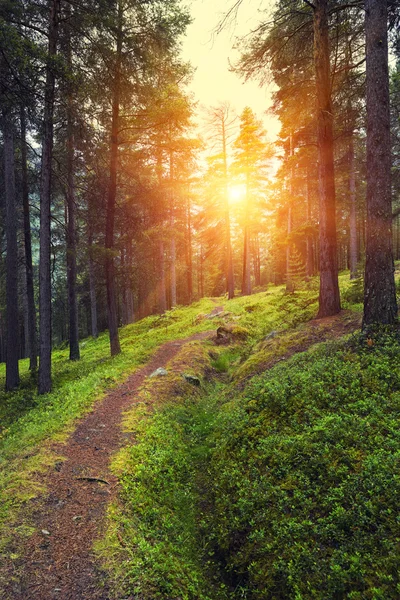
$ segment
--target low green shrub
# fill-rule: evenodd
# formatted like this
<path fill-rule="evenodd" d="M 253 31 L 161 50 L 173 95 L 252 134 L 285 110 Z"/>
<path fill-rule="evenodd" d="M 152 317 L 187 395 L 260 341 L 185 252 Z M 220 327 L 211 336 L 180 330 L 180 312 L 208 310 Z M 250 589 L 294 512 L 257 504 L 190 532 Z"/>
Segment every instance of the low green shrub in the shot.
<path fill-rule="evenodd" d="M 331 345 L 300 355 L 262 375 L 255 377 L 238 398 L 224 406 L 213 430 L 213 447 L 209 470 L 212 507 L 202 521 L 205 543 L 221 557 L 233 584 L 249 599 L 321 599 L 395 599 L 400 597 L 400 521 L 398 507 L 400 488 L 400 373 L 398 367 L 400 344 L 395 336 L 382 335 L 370 346 L 362 336 L 345 345 Z"/>

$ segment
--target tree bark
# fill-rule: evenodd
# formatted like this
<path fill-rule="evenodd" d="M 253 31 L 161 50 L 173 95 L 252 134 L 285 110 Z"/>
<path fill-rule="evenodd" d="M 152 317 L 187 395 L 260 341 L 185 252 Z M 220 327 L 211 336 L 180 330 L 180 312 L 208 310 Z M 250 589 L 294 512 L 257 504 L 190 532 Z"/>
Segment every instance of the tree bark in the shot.
<path fill-rule="evenodd" d="M 39 277 L 40 348 L 39 353 L 39 374 L 38 391 L 40 395 L 51 391 L 51 387 L 51 293 L 51 232 L 50 228 L 51 204 L 52 159 L 53 147 L 53 122 L 55 87 L 55 78 L 54 67 L 51 63 L 57 53 L 58 28 L 59 22 L 60 0 L 49 0 L 50 13 L 49 32 L 48 59 L 46 70 L 46 80 L 45 91 L 41 173 L 40 192 L 40 254 Z"/>
<path fill-rule="evenodd" d="M 365 275 L 363 329 L 372 324 L 394 324 L 397 318 L 397 306 L 395 290 L 392 242 L 391 172 L 390 120 L 389 99 L 388 52 L 387 27 L 387 0 L 365 0 L 366 60 L 366 97 L 367 119 L 367 218 Z"/>
<path fill-rule="evenodd" d="M 349 142 L 349 183 L 350 205 L 349 228 L 349 254 L 350 280 L 355 279 L 359 276 L 357 270 L 358 256 L 357 229 L 357 215 L 356 192 L 355 165 L 354 144 L 353 133 L 352 131 Z"/>
<path fill-rule="evenodd" d="M 187 208 L 187 279 L 188 299 L 188 303 L 191 304 L 193 299 L 193 268 L 192 245 L 192 236 L 191 213 L 191 207 L 190 198 L 188 193 L 186 210 Z"/>
<path fill-rule="evenodd" d="M 308 233 L 306 241 L 306 273 L 307 277 L 312 277 L 314 273 L 314 258 L 313 241 L 313 237 L 312 233 Z M 307 207 L 307 221 L 310 226 L 311 223 L 311 202 L 310 179 L 310 170 L 308 162 L 307 164 L 306 185 Z"/>
<path fill-rule="evenodd" d="M 242 289 L 242 295 L 249 295 L 252 293 L 251 284 L 251 268 L 250 245 L 250 216 L 251 212 L 250 207 L 250 199 L 249 178 L 247 173 L 246 190 L 246 195 L 245 199 L 246 205 L 245 217 L 244 236 L 243 268 Z"/>
<path fill-rule="evenodd" d="M 175 307 L 177 303 L 176 282 L 176 243 L 174 234 L 170 242 L 170 281 L 171 303 L 171 307 Z M 174 229 L 174 218 L 171 214 L 171 228 Z"/>
<path fill-rule="evenodd" d="M 127 264 L 127 285 L 126 292 L 127 314 L 127 323 L 129 324 L 133 323 L 135 319 L 134 308 L 133 288 L 132 275 L 133 264 L 132 249 L 132 240 L 131 238 L 127 240 L 126 260 Z"/>
<path fill-rule="evenodd" d="M 18 282 L 18 259 L 17 226 L 16 194 L 15 187 L 14 142 L 13 124 L 10 111 L 3 111 L 4 173 L 5 196 L 6 206 L 6 242 L 7 246 L 6 263 L 6 294 L 7 328 L 6 367 L 6 382 L 5 387 L 7 391 L 15 390 L 19 384 L 19 368 L 18 364 L 19 354 Z"/>
<path fill-rule="evenodd" d="M 314 58 L 316 77 L 318 147 L 319 177 L 319 232 L 320 272 L 319 306 L 318 317 L 320 318 L 337 314 L 341 310 L 338 280 L 336 218 L 333 145 L 333 119 L 331 97 L 330 64 L 329 59 L 329 38 L 327 8 L 328 0 L 316 0 L 314 12 Z"/>
<path fill-rule="evenodd" d="M 78 316 L 78 308 L 76 287 L 77 269 L 76 252 L 77 254 L 77 246 L 75 192 L 74 179 L 74 112 L 72 90 L 68 88 L 67 109 L 67 194 L 66 200 L 67 206 L 67 225 L 66 248 L 67 272 L 68 301 L 69 305 L 69 360 L 80 360 Z M 72 73 L 72 54 L 70 38 L 70 32 L 67 32 L 67 65 Z M 66 3 L 66 18 L 69 19 L 71 15 L 71 7 L 69 3 Z"/>
<path fill-rule="evenodd" d="M 25 261 L 26 281 L 27 311 L 27 326 L 28 348 L 28 354 L 30 361 L 30 371 L 35 372 L 37 368 L 37 341 L 36 318 L 36 312 L 34 294 L 34 287 L 31 238 L 30 215 L 28 181 L 27 158 L 26 129 L 25 107 L 21 104 L 20 115 L 21 145 L 21 180 L 22 192 L 23 214 L 24 238 Z"/>
<path fill-rule="evenodd" d="M 92 255 L 92 249 L 93 243 L 91 234 L 89 234 L 88 247 L 88 257 L 89 283 L 90 297 L 91 319 L 91 333 L 92 337 L 96 339 L 98 337 L 97 314 L 97 305 L 96 292 L 94 271 L 94 267 Z"/>
<path fill-rule="evenodd" d="M 122 17 L 123 13 L 122 2 L 118 2 L 116 61 L 115 67 L 112 106 L 111 140 L 110 157 L 110 178 L 107 205 L 106 230 L 105 240 L 106 254 L 105 266 L 106 276 L 107 300 L 108 323 L 110 343 L 111 356 L 118 355 L 121 351 L 118 333 L 118 323 L 116 293 L 115 282 L 115 269 L 113 253 L 114 247 L 114 229 L 117 184 L 118 150 L 118 141 L 120 98 L 121 63 L 122 59 Z"/>
<path fill-rule="evenodd" d="M 234 298 L 234 280 L 233 261 L 231 237 L 230 210 L 229 204 L 228 181 L 227 149 L 227 141 L 226 139 L 227 135 L 225 125 L 225 121 L 226 117 L 224 112 L 221 118 L 221 128 L 224 174 L 224 187 L 225 219 L 226 241 L 225 240 L 226 248 L 226 287 L 228 295 L 228 299 Z"/>
<path fill-rule="evenodd" d="M 170 243 L 170 285 L 171 303 L 171 307 L 176 306 L 177 302 L 176 277 L 176 243 L 174 230 L 175 222 L 174 187 L 174 176 L 173 153 L 171 149 L 170 154 L 170 171 L 169 175 L 170 183 L 170 217 L 171 235 L 172 235 Z"/>
<path fill-rule="evenodd" d="M 158 299 L 159 313 L 162 314 L 167 310 L 166 285 L 165 270 L 164 244 L 163 240 L 161 238 L 158 243 L 159 263 L 159 275 L 160 279 L 159 284 L 159 295 Z"/>

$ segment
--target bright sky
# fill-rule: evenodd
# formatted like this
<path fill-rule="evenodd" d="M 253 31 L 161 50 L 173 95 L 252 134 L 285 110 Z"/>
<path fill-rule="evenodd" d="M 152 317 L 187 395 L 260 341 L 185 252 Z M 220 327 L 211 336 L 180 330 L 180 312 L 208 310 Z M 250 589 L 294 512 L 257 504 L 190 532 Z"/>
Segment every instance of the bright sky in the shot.
<path fill-rule="evenodd" d="M 200 105 L 215 106 L 221 101 L 229 101 L 239 115 L 245 106 L 249 106 L 263 122 L 270 141 L 274 140 L 280 128 L 279 120 L 264 113 L 271 106 L 270 90 L 266 88 L 260 88 L 257 82 L 251 81 L 245 83 L 235 74 L 229 71 L 229 62 L 234 63 L 238 57 L 238 52 L 232 49 L 236 36 L 248 33 L 259 21 L 258 9 L 261 5 L 263 8 L 274 5 L 274 0 L 243 0 L 239 10 L 237 22 L 217 35 L 213 33 L 223 14 L 234 4 L 234 0 L 194 0 L 189 3 L 191 15 L 194 20 L 187 30 L 187 35 L 183 43 L 183 50 L 182 55 L 185 60 L 190 61 L 195 70 L 193 80 L 189 88 Z"/>

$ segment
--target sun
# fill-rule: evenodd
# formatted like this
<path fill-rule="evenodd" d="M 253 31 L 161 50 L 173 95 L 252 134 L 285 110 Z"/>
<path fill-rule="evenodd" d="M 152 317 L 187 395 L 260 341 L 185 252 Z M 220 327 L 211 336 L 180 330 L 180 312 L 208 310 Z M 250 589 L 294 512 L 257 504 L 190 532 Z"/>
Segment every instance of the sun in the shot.
<path fill-rule="evenodd" d="M 246 186 L 243 184 L 236 184 L 234 185 L 230 185 L 228 188 L 228 195 L 230 204 L 237 204 L 241 202 L 245 199 L 246 193 Z"/>

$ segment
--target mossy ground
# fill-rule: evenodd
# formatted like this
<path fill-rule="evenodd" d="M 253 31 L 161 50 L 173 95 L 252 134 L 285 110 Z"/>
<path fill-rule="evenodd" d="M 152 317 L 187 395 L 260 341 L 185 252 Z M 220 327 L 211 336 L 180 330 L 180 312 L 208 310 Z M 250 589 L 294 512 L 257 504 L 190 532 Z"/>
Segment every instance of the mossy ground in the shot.
<path fill-rule="evenodd" d="M 170 376 L 144 385 L 137 405 L 126 417 L 125 425 L 137 440 L 114 457 L 114 469 L 120 480 L 122 492 L 119 501 L 110 508 L 109 532 L 97 548 L 111 577 L 125 593 L 140 595 L 145 600 L 156 598 L 206 600 L 250 598 L 321 598 L 317 579 L 306 592 L 300 585 L 304 575 L 300 563 L 277 563 L 269 576 L 275 546 L 282 553 L 279 536 L 264 545 L 265 533 L 254 527 L 257 518 L 271 518 L 272 527 L 279 522 L 279 515 L 270 510 L 256 490 L 260 487 L 259 473 L 269 468 L 258 448 L 263 448 L 271 433 L 258 397 L 287 380 L 288 390 L 296 380 L 293 394 L 311 383 L 303 373 L 314 372 L 317 397 L 325 398 L 328 411 L 315 426 L 318 432 L 327 417 L 332 396 L 331 381 L 319 380 L 324 370 L 317 366 L 327 355 L 339 374 L 335 389 L 355 388 L 349 373 L 341 371 L 339 357 L 348 356 L 350 363 L 360 365 L 365 348 L 321 347 L 320 354 L 311 348 L 298 363 L 296 357 L 286 360 L 294 351 L 303 351 L 310 340 L 319 342 L 330 329 L 314 331 L 305 323 L 317 315 L 317 286 L 313 280 L 303 289 L 287 295 L 282 287 L 273 287 L 250 297 L 237 298 L 231 301 L 206 299 L 194 305 L 168 312 L 165 316 L 148 318 L 121 330 L 122 355 L 112 359 L 108 357 L 108 336 L 82 342 L 82 361 L 69 363 L 65 349 L 53 352 L 54 392 L 38 398 L 31 381 L 26 362 L 22 362 L 23 387 L 15 394 L 0 394 L 1 437 L 0 448 L 0 530 L 5 544 L 29 499 L 43 491 L 37 482 L 37 474 L 59 459 L 51 449 L 52 442 L 65 440 L 78 418 L 85 414 L 102 394 L 147 360 L 161 343 L 227 324 L 247 333 L 228 346 L 207 347 L 191 343 L 174 362 Z M 394 598 L 392 575 L 379 563 L 384 575 L 377 579 L 368 574 L 368 561 L 361 566 L 371 581 L 368 594 L 350 586 L 352 598 Z M 395 396 L 397 382 L 379 362 L 366 364 L 363 374 L 374 390 L 389 378 L 392 386 L 385 389 L 391 403 Z M 281 408 L 282 414 L 292 414 L 301 427 L 309 426 L 302 402 L 291 405 L 286 391 L 281 398 L 269 395 Z M 300 471 L 274 483 L 277 492 L 294 494 L 303 475 Z M 361 308 L 348 281 L 348 273 L 340 277 L 347 310 L 358 312 Z M 332 598 L 349 585 L 348 572 L 341 562 L 342 575 L 333 576 Z M 287 424 L 273 423 L 276 448 L 286 448 Z M 181 370 L 200 377 L 204 383 L 199 390 L 182 379 Z M 216 304 L 224 304 L 225 314 L 211 319 L 197 318 L 199 314 L 209 314 Z M 394 339 L 379 354 L 384 364 L 389 346 L 396 347 Z M 339 570 L 325 553 L 325 568 Z M 266 373 L 262 372 L 282 357 L 286 361 Z M 302 487 L 305 510 L 311 501 Z M 29 528 L 20 527 L 19 536 L 29 535 Z M 214 384 L 207 382 L 211 373 L 215 373 Z M 356 458 L 361 460 L 364 450 L 360 447 Z M 373 442 L 369 441 L 368 452 L 374 452 Z M 349 312 L 341 318 L 353 322 Z M 344 414 L 341 421 L 348 427 L 349 421 Z M 360 379 L 360 366 L 353 373 Z M 278 336 L 265 339 L 274 330 Z M 393 485 L 387 472 L 386 484 Z M 393 415 L 395 403 L 387 410 Z M 354 393 L 355 404 L 362 400 Z M 311 559 L 304 554 L 305 566 Z M 382 438 L 376 437 L 377 450 Z M 381 347 L 373 344 L 372 353 Z M 307 512 L 300 517 L 307 522 Z M 293 528 L 300 527 L 294 518 Z"/>
<path fill-rule="evenodd" d="M 347 302 L 347 308 L 337 320 L 307 322 L 316 312 L 315 290 L 309 289 L 287 297 L 281 289 L 272 289 L 249 298 L 241 298 L 228 304 L 226 321 L 240 324 L 249 333 L 240 341 L 232 339 L 229 346 L 216 346 L 208 353 L 217 376 L 195 396 L 169 396 L 168 389 L 156 410 L 132 413 L 137 443 L 119 454 L 114 465 L 122 487 L 120 500 L 110 508 L 108 533 L 97 547 L 121 594 L 135 594 L 146 600 L 157 598 L 204 600 L 343 598 L 398 598 L 396 550 L 398 530 L 390 488 L 396 484 L 388 467 L 376 472 L 382 451 L 392 467 L 397 459 L 395 417 L 398 407 L 398 376 L 389 376 L 400 353 L 398 338 L 379 334 L 376 342 L 348 335 L 360 325 L 360 306 Z M 380 495 L 365 509 L 363 499 L 369 484 L 382 492 L 388 519 L 376 519 Z M 381 431 L 388 431 L 393 438 L 385 450 Z M 337 342 L 324 342 L 335 336 L 346 336 Z M 377 416 L 369 433 L 372 412 Z M 375 540 L 374 526 L 383 538 Z M 354 523 L 353 529 L 347 530 L 347 523 Z M 385 409 L 376 407 L 384 400 Z"/>

